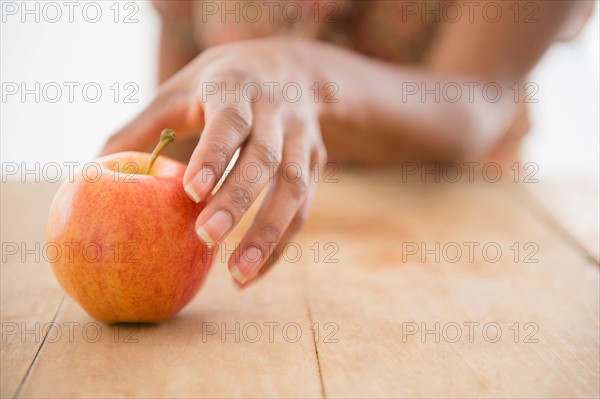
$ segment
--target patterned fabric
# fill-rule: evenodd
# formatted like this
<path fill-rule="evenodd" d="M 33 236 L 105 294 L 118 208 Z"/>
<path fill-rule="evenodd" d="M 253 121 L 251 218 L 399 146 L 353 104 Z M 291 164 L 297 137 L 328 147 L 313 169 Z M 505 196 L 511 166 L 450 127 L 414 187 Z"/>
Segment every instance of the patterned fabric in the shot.
<path fill-rule="evenodd" d="M 321 40 L 354 50 L 367 56 L 399 64 L 417 65 L 423 61 L 445 17 L 451 18 L 450 5 L 452 0 L 311 0 L 236 1 L 194 1 L 193 6 L 194 29 L 195 41 L 200 49 L 233 41 L 277 35 L 293 35 Z M 525 104 L 521 103 L 519 113 L 490 157 L 504 165 L 508 165 L 518 158 L 518 150 L 521 139 L 529 130 L 529 120 Z"/>
<path fill-rule="evenodd" d="M 285 0 L 272 2 L 264 1 L 194 2 L 195 31 L 196 41 L 200 48 L 204 48 L 233 41 L 276 35 L 293 35 L 318 39 L 352 49 L 368 56 L 401 64 L 419 64 L 435 36 L 436 28 L 440 22 L 440 7 L 443 3 L 436 0 L 408 1 L 402 0 L 385 0 L 381 1 L 363 0 L 308 0 L 302 1 Z"/>

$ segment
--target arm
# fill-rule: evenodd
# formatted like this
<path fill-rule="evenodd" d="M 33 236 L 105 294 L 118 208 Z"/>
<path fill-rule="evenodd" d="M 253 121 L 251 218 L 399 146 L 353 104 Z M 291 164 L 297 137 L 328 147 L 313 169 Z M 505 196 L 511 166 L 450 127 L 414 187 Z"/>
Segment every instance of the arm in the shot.
<path fill-rule="evenodd" d="M 192 3 L 186 0 L 182 1 L 166 0 L 153 0 L 153 5 L 155 9 L 159 14 L 161 19 L 161 27 L 159 53 L 158 84 L 161 84 L 190 62 L 199 52 L 195 44 L 193 32 L 192 7 Z"/>
<path fill-rule="evenodd" d="M 431 87 L 437 82 L 495 81 L 504 86 L 524 78 L 553 40 L 572 10 L 572 3 L 539 1 L 540 23 L 530 25 L 505 22 L 496 24 L 463 22 L 447 26 L 442 39 L 431 53 L 425 69 L 417 70 L 387 64 L 323 43 L 288 37 L 267 38 L 236 42 L 207 49 L 163 84 L 153 102 L 136 118 L 114 135 L 107 144 L 105 152 L 151 148 L 162 128 L 173 128 L 180 138 L 190 138 L 203 131 L 190 159 L 181 185 L 195 202 L 210 198 L 195 222 L 198 236 L 210 245 L 222 242 L 263 190 L 268 191 L 255 219 L 228 261 L 230 271 L 240 284 L 251 281 L 266 271 L 299 229 L 307 215 L 315 187 L 314 168 L 323 168 L 326 157 L 324 142 L 346 145 L 345 152 L 379 161 L 383 158 L 420 157 L 441 160 L 470 155 L 493 144 L 515 114 L 516 106 L 511 96 L 493 104 L 484 100 L 448 102 L 421 101 L 419 96 L 403 97 L 402 90 L 407 82 L 426 83 Z M 316 103 L 309 89 L 315 83 L 335 82 L 339 88 L 338 103 L 325 103 L 326 92 Z M 267 94 L 255 96 L 238 88 L 254 84 L 263 87 L 266 81 L 280 84 L 274 98 Z M 298 84 L 304 92 L 294 103 L 283 98 L 281 87 L 290 82 Z M 210 195 L 238 147 L 240 155 L 231 173 L 212 197 Z M 329 145 L 328 151 L 335 151 L 338 146 Z M 247 170 L 254 171 L 251 177 L 244 174 Z"/>
<path fill-rule="evenodd" d="M 327 56 L 331 59 L 345 57 L 345 61 L 337 63 L 347 68 L 335 70 L 325 79 L 339 84 L 339 103 L 326 106 L 322 113 L 324 141 L 344 146 L 345 151 L 357 150 L 355 155 L 369 161 L 389 161 L 418 156 L 436 160 L 446 160 L 483 154 L 497 141 L 518 112 L 518 105 L 514 100 L 514 93 L 507 88 L 519 80 L 521 86 L 529 72 L 582 4 L 578 2 L 560 1 L 536 1 L 538 23 L 523 23 L 523 12 L 518 23 L 514 23 L 514 13 L 507 8 L 514 2 L 493 2 L 503 6 L 503 16 L 498 23 L 488 23 L 476 12 L 471 24 L 466 16 L 470 13 L 462 2 L 463 16 L 458 23 L 447 23 L 439 34 L 440 39 L 430 51 L 424 68 L 418 70 L 386 64 L 363 57 L 351 55 L 340 49 L 331 49 Z M 442 96 L 438 103 L 429 94 L 423 102 L 420 93 L 408 96 L 401 88 L 413 89 L 423 84 L 431 90 L 438 81 L 441 87 L 450 82 L 455 82 L 464 89 L 458 103 L 445 102 Z M 497 103 L 486 101 L 482 94 L 482 88 L 488 81 L 502 85 L 503 95 Z M 464 82 L 476 82 L 480 85 L 475 90 L 474 103 L 468 102 L 468 88 Z M 365 136 L 379 134 L 376 140 Z M 479 11 L 486 3 L 480 2 Z"/>
<path fill-rule="evenodd" d="M 186 65 L 198 55 L 200 51 L 195 44 L 193 28 L 192 9 L 193 5 L 190 0 L 153 0 L 153 5 L 161 19 L 161 25 L 159 49 L 158 76 L 158 84 L 162 84 Z M 184 162 L 188 161 L 198 140 L 198 136 L 178 140 L 165 149 L 164 154 L 178 160 Z"/>

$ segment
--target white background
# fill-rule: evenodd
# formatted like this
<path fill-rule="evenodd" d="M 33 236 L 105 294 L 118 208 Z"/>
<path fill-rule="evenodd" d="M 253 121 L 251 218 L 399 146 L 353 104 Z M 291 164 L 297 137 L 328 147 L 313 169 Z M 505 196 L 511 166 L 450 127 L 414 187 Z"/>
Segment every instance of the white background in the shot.
<path fill-rule="evenodd" d="M 109 135 L 138 112 L 151 99 L 155 89 L 159 20 L 148 2 L 137 2 L 138 10 L 121 2 L 115 7 L 112 1 L 100 2 L 102 15 L 97 23 L 87 22 L 82 15 L 84 2 L 79 2 L 73 13 L 74 22 L 69 22 L 68 9 L 60 1 L 62 15 L 58 23 L 51 23 L 42 16 L 37 23 L 34 15 L 25 15 L 27 21 L 21 22 L 22 10 L 16 15 L 3 14 L 1 28 L 1 82 L 25 82 L 31 89 L 35 83 L 56 82 L 63 87 L 62 98 L 54 104 L 42 100 L 38 104 L 30 94 L 24 104 L 17 95 L 2 100 L 0 117 L 1 137 L 1 157 L 3 162 L 46 163 L 87 162 L 96 155 Z M 538 103 L 531 106 L 533 128 L 524 145 L 524 160 L 538 163 L 540 177 L 571 176 L 597 176 L 599 172 L 599 7 L 596 3 L 594 15 L 580 36 L 570 43 L 554 45 L 529 78 L 539 86 Z M 98 103 L 89 103 L 83 98 L 82 87 L 86 82 L 96 82 L 103 90 Z M 132 97 L 140 101 L 136 103 L 124 103 L 124 84 L 134 82 L 140 90 Z M 64 82 L 79 82 L 80 86 L 74 89 L 74 102 L 70 103 Z M 121 96 L 116 104 L 111 86 L 117 81 Z M 139 22 L 125 23 L 123 19 L 132 12 Z M 57 11 L 47 8 L 49 19 L 55 18 Z M 87 15 L 93 18 L 95 9 L 87 9 Z M 22 7 L 20 2 L 3 2 L 2 7 L 9 3 Z M 115 8 L 120 10 L 115 23 Z M 43 2 L 38 5 L 42 14 Z M 36 1 L 28 5 L 32 9 Z"/>

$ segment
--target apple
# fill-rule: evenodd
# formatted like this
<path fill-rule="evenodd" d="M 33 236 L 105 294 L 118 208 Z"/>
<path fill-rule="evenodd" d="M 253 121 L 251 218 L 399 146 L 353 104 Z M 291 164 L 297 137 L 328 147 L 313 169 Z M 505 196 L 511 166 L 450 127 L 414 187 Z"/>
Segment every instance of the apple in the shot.
<path fill-rule="evenodd" d="M 185 193 L 181 183 L 185 165 L 158 154 L 174 137 L 172 130 L 164 130 L 158 145 L 152 155 L 138 152 L 124 152 L 101 157 L 78 173 L 69 181 L 64 182 L 53 199 L 46 230 L 48 257 L 55 275 L 66 292 L 93 318 L 103 323 L 132 322 L 162 322 L 172 317 L 196 295 L 206 277 L 214 259 L 215 250 L 208 247 L 195 235 L 194 223 L 205 203 L 195 204 Z"/>

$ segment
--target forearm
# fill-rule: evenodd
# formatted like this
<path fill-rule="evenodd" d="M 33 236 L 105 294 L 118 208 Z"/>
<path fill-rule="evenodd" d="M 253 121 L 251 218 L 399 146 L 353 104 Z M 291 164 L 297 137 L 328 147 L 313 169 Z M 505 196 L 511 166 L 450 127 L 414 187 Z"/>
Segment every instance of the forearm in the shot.
<path fill-rule="evenodd" d="M 481 17 L 471 21 L 463 17 L 459 23 L 449 23 L 440 27 L 438 39 L 428 51 L 426 61 L 416 70 L 383 63 L 340 49 L 328 48 L 327 56 L 319 58 L 319 65 L 338 65 L 326 78 L 339 85 L 339 103 L 324 106 L 322 112 L 324 137 L 340 141 L 340 135 L 352 135 L 358 137 L 366 131 L 384 144 L 383 152 L 410 151 L 411 156 L 432 157 L 436 159 L 472 156 L 485 152 L 505 131 L 516 115 L 527 75 L 552 43 L 558 39 L 579 8 L 579 2 L 559 1 L 555 2 L 535 1 L 537 23 L 529 23 L 522 18 L 515 23 L 510 7 L 515 7 L 512 2 L 498 3 L 503 9 L 503 17 L 496 23 L 490 23 Z M 502 93 L 496 103 L 494 87 L 489 86 L 489 92 L 482 90 L 487 83 L 502 88 Z M 467 3 L 458 2 L 464 9 L 462 15 L 468 15 Z M 423 94 L 424 89 L 433 90 L 435 94 Z M 470 84 L 480 84 L 470 93 Z M 456 103 L 456 86 L 461 90 Z M 412 94 L 406 90 L 414 91 L 416 86 L 418 93 Z"/>
<path fill-rule="evenodd" d="M 323 62 L 323 65 L 340 65 L 334 71 L 325 73 L 324 80 L 334 83 L 339 90 L 335 97 L 337 102 L 327 102 L 326 97 L 321 100 L 321 123 L 325 141 L 340 143 L 344 142 L 352 148 L 352 140 L 360 143 L 359 149 L 363 155 L 374 160 L 413 158 L 451 159 L 473 155 L 490 147 L 510 122 L 518 106 L 504 86 L 501 100 L 495 103 L 486 100 L 482 93 L 484 83 L 467 77 L 449 76 L 423 69 L 417 70 L 376 61 L 345 50 L 331 48 L 330 56 L 337 58 L 337 62 Z M 443 87 L 449 88 L 445 93 Z M 460 87 L 461 93 L 455 91 Z"/>
<path fill-rule="evenodd" d="M 158 75 L 158 83 L 161 84 L 175 74 L 197 56 L 199 51 L 195 45 L 192 20 L 189 12 L 177 14 L 169 14 L 159 8 L 158 10 L 161 15 L 161 28 L 159 54 Z M 192 138 L 180 139 L 175 142 L 164 151 L 164 154 L 183 162 L 187 163 L 197 142 L 197 138 L 193 137 Z"/>
<path fill-rule="evenodd" d="M 189 16 L 176 18 L 162 17 L 162 22 L 160 38 L 158 80 L 160 85 L 187 64 L 198 54 L 198 50 L 195 45 L 194 41 L 193 28 L 192 22 Z"/>

